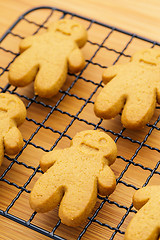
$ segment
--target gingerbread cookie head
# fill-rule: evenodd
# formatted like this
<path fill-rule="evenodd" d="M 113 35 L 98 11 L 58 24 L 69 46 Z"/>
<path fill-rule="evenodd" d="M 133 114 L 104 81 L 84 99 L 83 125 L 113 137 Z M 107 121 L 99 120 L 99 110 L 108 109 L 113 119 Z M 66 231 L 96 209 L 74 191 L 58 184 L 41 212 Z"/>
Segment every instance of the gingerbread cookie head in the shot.
<path fill-rule="evenodd" d="M 49 31 L 53 31 L 57 34 L 59 34 L 63 36 L 67 36 L 72 38 L 77 44 L 80 48 L 84 46 L 87 40 L 87 33 L 84 27 L 84 26 L 73 20 L 69 19 L 62 19 L 50 25 L 48 28 Z"/>
<path fill-rule="evenodd" d="M 13 155 L 19 152 L 23 145 L 23 139 L 21 134 L 17 127 L 17 126 L 21 125 L 24 121 L 26 116 L 26 109 L 22 101 L 17 97 L 16 96 L 5 93 L 0 93 L 0 166 L 1 164 L 3 159 L 4 153 L 5 151 L 8 155 L 9 154 Z"/>
<path fill-rule="evenodd" d="M 154 186 L 148 186 L 138 190 L 134 195 L 133 198 L 133 203 L 136 209 L 139 210 L 136 214 L 132 219 L 127 228 L 125 235 L 125 240 L 139 240 L 137 239 L 144 240 L 158 240 L 160 235 L 160 213 L 159 215 L 160 209 L 160 186 L 156 185 Z"/>
<path fill-rule="evenodd" d="M 95 205 L 97 197 L 97 192 L 103 196 L 111 194 L 114 190 L 116 185 L 116 180 L 114 174 L 109 166 L 115 161 L 117 152 L 116 144 L 107 134 L 94 130 L 88 130 L 76 134 L 71 143 L 71 147 L 61 150 L 54 150 L 44 155 L 40 162 L 41 169 L 45 172 L 39 179 L 34 186 L 31 192 L 30 201 L 31 208 L 38 212 L 45 212 L 51 210 L 60 204 L 59 211 L 59 216 L 62 222 L 63 223 L 69 226 L 78 226 L 89 216 Z"/>
<path fill-rule="evenodd" d="M 94 108 L 96 116 L 106 119 L 114 118 L 118 114 L 122 111 L 121 121 L 124 127 L 132 129 L 140 129 L 146 125 L 149 121 L 153 115 L 156 105 L 156 101 L 160 104 L 160 49 L 146 49 L 148 50 L 143 50 L 134 54 L 129 63 L 118 65 L 112 66 L 106 69 L 103 74 L 103 82 L 106 84 L 98 96 L 95 102 Z"/>
<path fill-rule="evenodd" d="M 17 126 L 21 125 L 24 121 L 26 117 L 26 109 L 23 103 L 19 98 L 14 95 L 7 94 L 1 93 L 0 96 L 0 118 L 1 120 L 6 118 L 10 118 L 10 119 L 14 120 Z"/>
<path fill-rule="evenodd" d="M 66 19 L 55 22 L 49 26 L 46 32 L 40 35 L 39 34 L 32 36 L 26 38 L 21 41 L 20 45 L 20 49 L 21 53 L 15 60 L 12 64 L 9 71 L 9 81 L 13 86 L 23 87 L 35 80 L 34 85 L 35 94 L 40 95 L 38 96 L 49 98 L 57 94 L 60 89 L 63 85 L 67 77 L 67 72 L 76 73 L 82 70 L 85 65 L 85 61 L 82 53 L 80 49 L 87 41 L 87 33 L 83 26 L 73 20 L 67 20 Z"/>
<path fill-rule="evenodd" d="M 131 57 L 131 61 L 133 61 L 141 64 L 145 66 L 146 67 L 160 67 L 160 51 L 159 51 L 156 49 L 146 49 L 144 50 L 136 53 Z"/>
<path fill-rule="evenodd" d="M 109 137 L 106 133 L 98 131 L 93 130 L 91 131 L 86 130 L 88 131 L 83 131 L 79 133 L 76 134 L 71 143 L 75 147 L 87 155 L 93 154 L 98 155 L 102 158 L 104 158 L 108 163 L 108 165 L 112 165 L 115 160 L 117 153 L 115 145 L 113 142 L 112 138 Z"/>

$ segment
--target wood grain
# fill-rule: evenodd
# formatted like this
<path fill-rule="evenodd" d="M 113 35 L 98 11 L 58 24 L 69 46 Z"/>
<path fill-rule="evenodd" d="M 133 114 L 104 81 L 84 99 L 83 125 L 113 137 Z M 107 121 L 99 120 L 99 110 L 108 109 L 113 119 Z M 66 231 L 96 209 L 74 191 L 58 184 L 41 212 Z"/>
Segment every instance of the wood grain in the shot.
<path fill-rule="evenodd" d="M 140 35 L 151 39 L 154 41 L 160 41 L 160 33 L 159 28 L 160 18 L 159 14 L 160 8 L 160 4 L 159 0 L 142 1 L 134 0 L 117 0 L 113 1 L 109 0 L 83 0 L 79 1 L 75 0 L 62 1 L 54 0 L 37 0 L 33 1 L 21 0 L 8 0 L 4 1 L 0 1 L 0 36 L 8 29 L 19 16 L 30 8 L 42 5 L 47 5 L 56 7 L 82 15 Z M 72 126 L 65 133 L 72 137 L 79 131 L 87 129 L 93 129 L 95 126 L 86 123 L 75 118 L 72 124 L 72 116 L 76 115 L 85 102 L 67 95 L 58 107 L 61 111 L 54 111 L 53 113 L 44 124 L 45 127 L 41 127 L 18 159 L 18 161 L 32 167 L 27 169 L 25 165 L 14 163 L 10 170 L 6 174 L 4 178 L 16 186 L 10 185 L 4 180 L 0 181 L 0 209 L 5 211 L 8 207 L 9 213 L 27 221 L 33 213 L 28 203 L 29 195 L 27 191 L 32 189 L 34 184 L 41 174 L 38 171 L 26 188 L 28 190 L 21 193 L 17 186 L 23 187 L 38 165 L 40 158 L 44 152 L 41 148 L 35 148 L 34 144 L 49 150 L 60 135 L 46 128 L 50 127 L 62 133 L 68 124 Z M 159 152 L 146 147 L 139 148 L 140 144 L 144 139 L 150 128 L 146 127 L 140 131 L 136 132 L 129 130 L 125 130 L 122 137 L 117 140 L 118 156 L 123 156 L 126 161 L 118 157 L 112 168 L 117 178 L 121 176 L 122 171 L 127 168 L 122 179 L 127 184 L 136 186 L 138 188 L 142 186 L 159 160 Z M 103 227 L 99 224 L 95 222 L 90 225 L 82 239 L 94 239 L 98 240 L 109 239 L 126 213 L 126 209 L 117 207 L 116 205 L 105 203 L 102 210 L 97 215 L 96 220 L 109 225 L 114 229 L 109 229 L 107 226 Z M 116 59 L 118 55 L 130 40 L 130 36 L 115 31 L 107 40 L 104 44 L 108 49 L 115 49 L 117 53 L 111 50 L 101 49 L 96 55 L 93 60 L 94 63 L 98 63 L 104 66 L 111 66 Z M 0 239 L 12 239 L 16 240 L 27 239 L 49 239 L 49 238 L 4 217 L 0 215 Z M 125 184 L 119 183 L 115 191 L 110 197 L 110 201 L 115 201 L 121 206 L 129 207 L 132 201 L 132 196 L 135 191 L 132 187 L 127 188 Z M 32 223 L 48 231 L 52 230 L 59 220 L 58 215 L 58 208 L 53 211 L 43 214 L 36 214 Z M 96 87 L 93 83 L 79 80 L 70 91 L 70 94 L 75 94 L 80 98 L 88 99 Z M 41 124 L 51 110 L 50 106 L 44 107 L 33 102 L 28 109 L 28 118 L 32 119 Z M 73 229 L 62 225 L 54 233 L 66 239 L 72 240 L 77 238 L 87 223 L 87 222 L 78 227 Z M 96 43 L 101 44 L 105 37 L 111 30 L 94 24 L 88 32 L 90 40 Z M 96 65 L 90 64 L 84 72 L 83 77 L 96 83 L 100 82 L 103 69 Z M 19 34 L 24 37 L 34 33 L 37 28 L 34 24 L 30 24 L 25 21 L 21 21 L 13 30 L 13 34 Z M 115 140 L 122 128 L 119 115 L 115 119 L 111 120 L 103 121 L 100 126 L 113 131 L 117 134 L 108 133 Z M 94 115 L 92 103 L 88 103 L 78 115 L 79 119 L 84 119 L 89 123 L 97 124 L 100 120 Z M 20 39 L 9 34 L 0 46 L 16 53 L 18 50 Z M 28 140 L 40 125 L 30 121 L 26 121 L 20 128 L 23 135 L 24 139 Z M 152 44 L 135 38 L 124 53 L 130 55 L 139 49 L 152 46 Z M 45 20 L 48 15 L 48 11 L 40 10 L 28 15 L 27 19 L 41 24 Z M 152 147 L 159 149 L 160 145 L 159 141 L 160 137 L 159 131 L 154 129 L 145 143 Z M 5 68 L 14 56 L 9 52 L 5 52 L 0 48 L 0 66 Z M 90 59 L 99 46 L 87 43 L 85 47 L 82 49 L 85 59 Z M 33 88 L 33 84 L 15 91 L 30 98 L 34 97 Z M 38 98 L 36 100 L 41 101 L 45 104 L 54 106 L 62 96 L 62 93 L 58 93 L 55 97 L 49 100 Z M 70 143 L 69 138 L 63 137 L 57 144 L 58 148 L 68 147 Z M 134 213 L 130 213 L 119 230 L 124 232 L 130 220 L 134 215 Z M 8 81 L 8 73 L 6 72 L 0 77 L 0 87 L 4 87 Z M 66 83 L 61 90 L 67 90 L 75 78 L 68 75 Z M 5 169 L 10 165 L 11 161 L 5 159 L 0 170 L 0 176 L 4 173 Z M 156 184 L 160 179 L 159 174 L 154 174 L 148 184 Z M 130 59 L 122 55 L 117 63 L 124 63 Z M 158 108 L 149 124 L 153 124 L 159 114 Z M 136 151 L 139 151 L 134 160 L 136 164 L 131 164 L 128 168 L 128 161 L 133 159 Z M 124 235 L 118 232 L 113 239 L 119 240 L 123 239 Z M 60 13 L 56 12 L 49 21 L 53 21 L 60 17 Z M 20 195 L 12 207 L 10 204 L 19 192 Z M 83 20 L 76 19 L 87 27 L 89 22 Z M 99 207 L 102 201 L 97 199 L 95 210 Z M 131 138 L 140 142 L 131 142 L 124 137 Z M 100 88 L 91 99 L 93 102 L 100 90 Z M 22 97 L 26 107 L 29 101 Z M 144 171 L 141 166 L 147 167 Z M 70 114 L 62 114 L 62 111 Z M 45 31 L 41 29 L 40 32 Z"/>
<path fill-rule="evenodd" d="M 102 22 L 110 24 L 141 35 L 156 40 L 160 40 L 159 28 L 160 16 L 159 17 L 160 5 L 159 0 L 143 0 L 139 1 L 131 0 L 129 2 L 126 0 L 114 0 L 116 1 L 109 0 L 103 1 L 105 0 L 86 0 L 88 1 L 83 0 L 79 1 L 75 0 L 67 0 L 69 1 L 61 0 L 45 0 L 47 1 L 39 0 L 32 1 L 22 0 L 17 1 L 15 0 L 9 0 L 5 1 L 0 1 L 0 14 L 1 22 L 0 35 L 12 24 L 14 20 L 18 17 L 25 11 L 31 8 L 43 5 L 47 5 L 56 7 L 60 8 L 90 17 Z"/>

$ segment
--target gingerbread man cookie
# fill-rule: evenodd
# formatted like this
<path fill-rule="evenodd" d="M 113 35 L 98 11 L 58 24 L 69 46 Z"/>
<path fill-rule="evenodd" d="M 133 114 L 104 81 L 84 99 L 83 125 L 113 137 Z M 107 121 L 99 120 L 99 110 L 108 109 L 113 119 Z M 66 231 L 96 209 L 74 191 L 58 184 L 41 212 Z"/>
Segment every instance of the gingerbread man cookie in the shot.
<path fill-rule="evenodd" d="M 32 209 L 38 212 L 44 212 L 49 211 L 56 207 L 60 202 L 59 212 L 59 216 L 62 222 L 63 223 L 69 226 L 77 226 L 87 218 L 93 209 L 97 198 L 97 189 L 99 194 L 105 196 L 110 194 L 114 191 L 116 184 L 116 180 L 114 174 L 109 166 L 116 160 L 117 150 L 115 142 L 105 133 L 97 130 L 87 130 L 79 133 L 72 139 L 71 147 L 61 150 L 54 150 L 44 155 L 40 162 L 41 169 L 45 172 L 39 179 L 34 186 L 31 192 L 30 199 L 30 204 Z"/>
<path fill-rule="evenodd" d="M 136 214 L 132 219 L 127 228 L 125 235 L 125 240 L 158 240 L 160 236 L 160 186 L 148 186 L 143 188 L 136 191 L 133 197 L 133 204 L 137 210 L 139 210 Z"/>
<path fill-rule="evenodd" d="M 21 54 L 16 59 L 11 66 L 9 73 L 9 81 L 12 85 L 22 87 L 26 86 L 30 83 L 35 79 L 34 87 L 35 93 L 42 97 L 49 98 L 58 93 L 65 81 L 67 76 L 67 71 L 74 73 L 81 71 L 85 64 L 85 60 L 80 49 L 86 43 L 87 39 L 87 33 L 84 27 L 80 24 L 73 20 L 69 19 L 64 19 L 53 23 L 54 24 L 49 25 L 47 32 L 43 34 L 31 36 L 21 41 L 20 46 L 20 50 Z"/>
<path fill-rule="evenodd" d="M 122 65 L 118 65 L 112 66 L 106 69 L 103 74 L 103 82 L 106 84 L 100 93 L 95 102 L 94 108 L 96 116 L 106 119 L 114 118 L 122 109 L 122 115 L 121 120 L 124 127 L 132 129 L 139 129 L 145 126 L 145 124 L 149 122 L 153 114 L 155 109 L 156 101 L 160 104 L 160 49 L 147 49 L 136 53 L 133 55 L 130 62 Z"/>
<path fill-rule="evenodd" d="M 4 151 L 5 152 L 10 155 L 13 155 L 19 152 L 23 145 L 23 139 L 21 134 L 17 127 L 21 125 L 24 121 L 26 117 L 26 109 L 23 103 L 17 96 L 5 93 L 0 93 L 0 164 L 1 166 L 4 155 Z"/>

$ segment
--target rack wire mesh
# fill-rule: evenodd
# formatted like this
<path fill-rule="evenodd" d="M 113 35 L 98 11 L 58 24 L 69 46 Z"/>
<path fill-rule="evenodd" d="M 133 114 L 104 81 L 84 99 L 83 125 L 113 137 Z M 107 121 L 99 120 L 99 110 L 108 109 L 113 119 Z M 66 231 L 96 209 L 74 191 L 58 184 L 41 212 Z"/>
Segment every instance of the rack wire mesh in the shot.
<path fill-rule="evenodd" d="M 0 214 L 5 217 L 34 230 L 53 239 L 90 239 L 91 235 L 93 239 L 123 239 L 126 227 L 130 220 L 136 212 L 132 204 L 132 195 L 139 188 L 148 184 L 156 184 L 160 178 L 159 164 L 160 166 L 159 156 L 160 148 L 159 143 L 154 141 L 160 133 L 159 121 L 160 121 L 159 111 L 160 107 L 158 105 L 152 120 L 146 126 L 146 127 L 137 133 L 123 128 L 120 122 L 120 115 L 113 120 L 108 121 L 97 118 L 93 112 L 93 106 L 95 98 L 103 86 L 101 79 L 101 75 L 104 69 L 113 64 L 129 61 L 132 53 L 139 49 L 146 47 L 155 47 L 159 48 L 160 43 L 151 40 L 109 25 L 59 9 L 47 6 L 30 9 L 19 17 L 16 22 L 12 25 L 0 39 L 0 49 L 1 53 L 0 68 L 0 86 L 1 92 L 6 92 L 17 95 L 23 100 L 26 105 L 28 113 L 25 123 L 20 127 L 24 138 L 24 146 L 20 153 L 13 157 L 6 155 L 2 166 L 0 170 L 0 183 L 1 193 Z M 69 146 L 70 141 L 77 131 L 77 127 L 79 130 L 92 129 L 99 129 L 109 134 L 116 141 L 118 148 L 118 156 L 116 162 L 112 168 L 117 178 L 117 187 L 114 193 L 109 197 L 103 197 L 99 196 L 94 211 L 86 223 L 79 227 L 72 230 L 62 224 L 57 215 L 57 209 L 49 213 L 43 214 L 38 214 L 30 209 L 28 204 L 29 194 L 33 185 L 42 173 L 39 166 L 39 158 L 45 152 L 51 151 L 56 147 L 64 147 Z M 81 22 L 85 25 L 89 35 L 89 39 L 83 50 L 86 60 L 86 67 L 78 74 L 69 74 L 65 85 L 54 98 L 47 100 L 34 95 L 32 84 L 24 88 L 16 88 L 8 84 L 7 77 L 10 66 L 18 55 L 18 45 L 20 40 L 29 35 L 45 31 L 49 22 L 62 18 L 73 18 Z M 44 136 L 47 141 L 43 142 Z M 5 197 L 7 193 L 7 200 Z"/>

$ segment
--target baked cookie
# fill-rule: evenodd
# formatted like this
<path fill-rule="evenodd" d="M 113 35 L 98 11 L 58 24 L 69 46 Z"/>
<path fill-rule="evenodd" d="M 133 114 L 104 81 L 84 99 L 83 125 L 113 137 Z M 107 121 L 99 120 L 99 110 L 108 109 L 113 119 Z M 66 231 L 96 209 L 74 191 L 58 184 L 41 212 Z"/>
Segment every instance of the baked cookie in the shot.
<path fill-rule="evenodd" d="M 155 109 L 156 101 L 160 104 L 160 49 L 147 49 L 138 52 L 133 55 L 130 62 L 122 65 L 118 65 L 112 66 L 106 69 L 103 74 L 103 82 L 106 84 L 100 93 L 95 102 L 94 108 L 96 116 L 106 119 L 110 119 L 115 117 L 123 108 L 122 114 L 121 121 L 124 127 L 132 129 L 139 129 L 145 126 L 145 124 L 149 122 L 153 114 Z"/>
<path fill-rule="evenodd" d="M 57 206 L 60 202 L 59 212 L 59 216 L 62 222 L 63 223 L 69 226 L 78 226 L 89 216 L 95 205 L 97 197 L 97 189 L 99 194 L 105 196 L 111 194 L 114 190 L 116 186 L 116 180 L 114 174 L 109 166 L 115 161 L 117 154 L 117 150 L 115 142 L 105 133 L 97 130 L 87 130 L 76 134 L 71 143 L 71 147 L 61 150 L 54 150 L 44 155 L 40 162 L 41 169 L 45 172 L 39 179 L 34 186 L 31 192 L 30 199 L 30 205 L 32 209 L 38 212 L 46 212 L 51 210 Z"/>
<path fill-rule="evenodd" d="M 136 191 L 133 197 L 133 204 L 137 210 L 139 210 L 136 214 L 132 219 L 127 228 L 125 235 L 125 240 L 158 240 L 160 236 L 160 186 L 148 186 L 143 188 Z"/>
<path fill-rule="evenodd" d="M 23 103 L 17 96 L 5 93 L 0 93 L 0 165 L 2 164 L 4 153 L 5 152 L 10 155 L 14 155 L 20 151 L 23 145 L 23 139 L 21 134 L 17 127 L 21 125 L 24 121 L 26 117 L 26 109 Z"/>
<path fill-rule="evenodd" d="M 75 21 L 70 19 L 64 19 L 55 22 L 48 26 L 47 32 L 40 35 L 36 35 L 28 37 L 21 41 L 20 46 L 20 50 L 21 54 L 16 59 L 13 63 L 10 68 L 9 75 L 9 81 L 12 85 L 20 87 L 24 87 L 30 83 L 35 79 L 34 87 L 35 93 L 42 97 L 49 98 L 58 93 L 65 81 L 67 76 L 67 71 L 74 73 L 81 71 L 85 65 L 85 61 L 81 51 L 79 48 L 83 47 L 87 40 L 87 33 L 85 29 L 82 25 Z"/>

